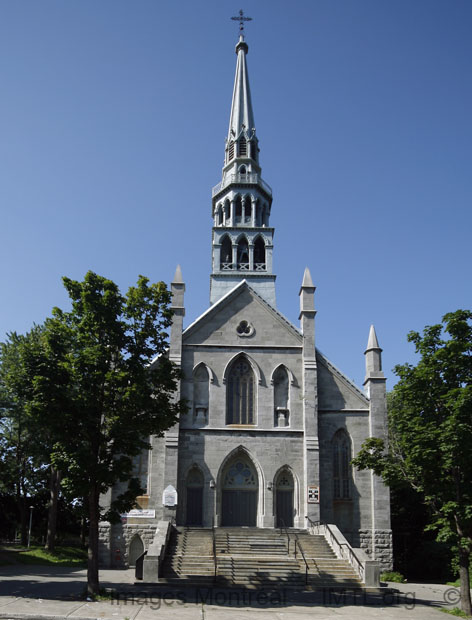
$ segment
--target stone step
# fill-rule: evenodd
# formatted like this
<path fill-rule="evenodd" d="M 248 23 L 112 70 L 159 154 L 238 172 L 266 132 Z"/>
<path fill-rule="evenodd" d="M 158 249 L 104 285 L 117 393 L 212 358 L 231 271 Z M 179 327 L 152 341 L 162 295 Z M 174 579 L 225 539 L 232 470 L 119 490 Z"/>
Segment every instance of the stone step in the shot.
<path fill-rule="evenodd" d="M 288 545 L 286 534 L 277 530 L 250 528 L 219 528 L 215 530 L 215 547 L 217 562 L 217 580 L 214 580 L 215 567 L 213 553 L 213 533 L 211 529 L 199 528 L 178 528 L 172 534 L 163 567 L 164 579 L 170 583 L 195 583 L 201 585 L 231 585 L 252 588 L 281 586 L 306 588 L 305 565 L 300 547 L 309 566 L 308 587 L 358 587 L 362 585 L 356 574 L 347 563 L 337 558 L 323 536 L 313 536 L 302 530 L 289 530 L 290 544 Z M 298 542 L 297 554 L 295 558 L 295 535 Z"/>

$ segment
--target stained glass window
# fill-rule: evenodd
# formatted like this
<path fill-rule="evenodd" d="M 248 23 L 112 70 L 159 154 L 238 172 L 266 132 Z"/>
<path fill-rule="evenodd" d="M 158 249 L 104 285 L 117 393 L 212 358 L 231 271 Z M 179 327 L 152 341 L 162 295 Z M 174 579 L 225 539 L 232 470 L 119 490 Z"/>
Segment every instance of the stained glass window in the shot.
<path fill-rule="evenodd" d="M 233 365 L 230 371 L 227 383 L 227 424 L 254 424 L 254 376 L 250 363 L 243 359 L 238 359 Z"/>
<path fill-rule="evenodd" d="M 227 489 L 246 488 L 248 487 L 253 488 L 257 486 L 257 478 L 254 470 L 248 463 L 242 460 L 239 460 L 230 466 L 226 473 L 224 480 L 223 488 Z"/>

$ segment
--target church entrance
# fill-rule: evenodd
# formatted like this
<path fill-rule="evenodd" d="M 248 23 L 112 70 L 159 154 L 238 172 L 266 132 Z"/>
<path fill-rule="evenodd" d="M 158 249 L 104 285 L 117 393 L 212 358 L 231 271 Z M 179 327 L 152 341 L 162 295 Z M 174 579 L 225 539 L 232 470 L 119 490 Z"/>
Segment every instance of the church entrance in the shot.
<path fill-rule="evenodd" d="M 293 477 L 290 471 L 283 469 L 277 477 L 275 486 L 276 490 L 276 527 L 293 527 L 294 523 L 294 482 Z"/>
<path fill-rule="evenodd" d="M 255 527 L 257 522 L 258 477 L 254 467 L 248 457 L 240 456 L 229 463 L 224 472 L 222 480 L 222 502 L 221 511 L 222 515 L 221 526 L 250 526 Z"/>
<path fill-rule="evenodd" d="M 204 485 L 203 476 L 201 472 L 198 468 L 194 467 L 190 471 L 187 477 L 186 492 L 187 495 L 186 500 L 186 525 L 191 526 L 201 526 L 203 523 L 203 489 Z"/>

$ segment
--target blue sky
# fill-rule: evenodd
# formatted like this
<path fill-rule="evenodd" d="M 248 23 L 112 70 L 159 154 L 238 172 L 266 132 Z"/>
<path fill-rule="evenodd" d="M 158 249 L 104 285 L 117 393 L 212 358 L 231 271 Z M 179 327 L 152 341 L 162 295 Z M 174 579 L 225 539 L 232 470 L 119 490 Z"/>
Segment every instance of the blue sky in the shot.
<path fill-rule="evenodd" d="M 393 384 L 392 366 L 415 359 L 406 332 L 440 321 L 445 312 L 471 307 L 472 85 L 472 2 L 465 0 L 248 0 L 242 7 L 253 20 L 247 28 L 249 74 L 264 177 L 274 190 L 271 224 L 276 227 L 274 255 L 279 310 L 298 326 L 298 291 L 306 264 L 317 287 L 317 347 L 357 383 L 363 383 L 364 353 L 370 323 L 376 326 L 390 388 Z M 208 308 L 211 229 L 211 187 L 220 181 L 234 74 L 237 25 L 229 19 L 241 6 L 227 0 L 79 0 L 2 0 L 0 7 L 0 147 L 1 273 L 0 340 L 9 331 L 23 332 L 50 314 L 52 306 L 68 307 L 61 276 L 81 279 L 89 268 L 116 281 L 123 290 L 135 282 L 138 274 L 169 282 L 179 262 L 186 282 L 186 325 Z"/>

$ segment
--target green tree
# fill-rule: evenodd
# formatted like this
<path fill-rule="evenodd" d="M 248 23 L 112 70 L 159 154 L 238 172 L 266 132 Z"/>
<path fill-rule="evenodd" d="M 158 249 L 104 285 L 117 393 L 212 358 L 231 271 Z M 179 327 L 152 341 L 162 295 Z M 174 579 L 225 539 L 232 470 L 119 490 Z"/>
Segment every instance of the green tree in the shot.
<path fill-rule="evenodd" d="M 389 436 L 388 447 L 379 438 L 371 438 L 365 442 L 353 463 L 359 469 L 371 469 L 390 486 L 406 482 L 421 495 L 430 512 L 431 517 L 428 528 L 436 531 L 438 540 L 447 542 L 456 549 L 459 565 L 461 589 L 461 609 L 471 615 L 469 568 L 472 540 L 472 311 L 458 310 L 444 316 L 441 324 L 425 327 L 422 336 L 417 332 L 410 332 L 407 339 L 413 343 L 420 358 L 416 366 L 408 364 L 395 366 L 395 372 L 399 379 L 392 392 L 389 403 Z"/>
<path fill-rule="evenodd" d="M 21 541 L 24 546 L 27 541 L 27 523 L 31 498 L 36 492 L 44 487 L 45 476 L 41 446 L 34 424 L 30 405 L 33 397 L 33 378 L 37 370 L 38 354 L 43 331 L 42 326 L 34 326 L 26 335 L 19 335 L 13 332 L 7 335 L 6 342 L 0 344 L 0 491 L 15 496 L 20 525 Z"/>
<path fill-rule="evenodd" d="M 115 283 L 89 271 L 82 282 L 63 279 L 73 307 L 69 313 L 55 308 L 47 329 L 47 339 L 57 356 L 56 361 L 62 372 L 61 385 L 53 385 L 48 375 L 36 382 L 36 407 L 46 414 L 53 390 L 60 405 L 56 410 L 62 413 L 53 421 L 55 441 L 51 457 L 55 468 L 62 473 L 62 484 L 68 494 L 84 499 L 88 508 L 89 534 L 88 567 L 88 593 L 99 593 L 98 554 L 98 528 L 100 519 L 117 520 L 121 511 L 130 510 L 141 491 L 138 480 L 132 478 L 132 458 L 149 446 L 149 436 L 161 434 L 174 423 L 184 405 L 173 400 L 180 370 L 167 359 L 167 335 L 165 331 L 171 324 L 170 294 L 164 283 L 151 284 L 141 275 L 136 286 L 129 289 L 126 295 L 121 295 Z M 115 500 L 110 510 L 104 515 L 99 503 L 100 496 L 119 481 L 129 481 L 128 490 Z"/>

